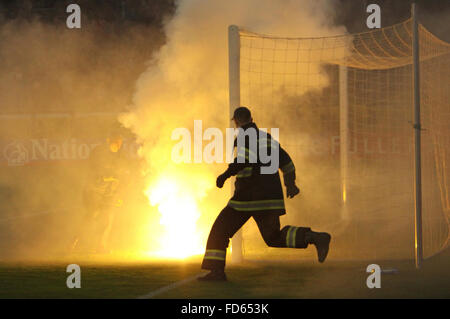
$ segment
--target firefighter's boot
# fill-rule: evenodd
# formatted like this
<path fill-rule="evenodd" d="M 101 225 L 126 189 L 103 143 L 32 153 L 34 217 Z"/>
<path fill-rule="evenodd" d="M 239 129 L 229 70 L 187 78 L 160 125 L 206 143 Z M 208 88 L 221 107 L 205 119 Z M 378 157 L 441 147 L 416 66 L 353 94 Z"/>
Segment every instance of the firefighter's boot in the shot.
<path fill-rule="evenodd" d="M 327 256 L 331 239 L 331 235 L 327 233 L 323 232 L 318 232 L 310 231 L 305 234 L 306 243 L 310 244 L 314 244 L 317 250 L 318 258 L 319 262 L 322 263 L 324 262 Z"/>
<path fill-rule="evenodd" d="M 204 276 L 197 278 L 197 280 L 202 281 L 227 281 L 227 278 L 225 272 L 222 270 L 212 270 L 211 272 Z"/>

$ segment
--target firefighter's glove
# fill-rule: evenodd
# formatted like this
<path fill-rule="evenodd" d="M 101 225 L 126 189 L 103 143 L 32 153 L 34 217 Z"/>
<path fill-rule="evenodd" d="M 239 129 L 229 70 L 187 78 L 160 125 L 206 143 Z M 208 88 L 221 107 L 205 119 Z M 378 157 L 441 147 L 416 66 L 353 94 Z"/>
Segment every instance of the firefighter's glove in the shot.
<path fill-rule="evenodd" d="M 286 191 L 286 195 L 288 198 L 292 198 L 300 193 L 300 191 L 298 187 L 294 184 L 287 186 Z"/>
<path fill-rule="evenodd" d="M 225 182 L 228 178 L 229 176 L 225 173 L 217 177 L 216 184 L 216 185 L 218 188 L 222 188 Z"/>

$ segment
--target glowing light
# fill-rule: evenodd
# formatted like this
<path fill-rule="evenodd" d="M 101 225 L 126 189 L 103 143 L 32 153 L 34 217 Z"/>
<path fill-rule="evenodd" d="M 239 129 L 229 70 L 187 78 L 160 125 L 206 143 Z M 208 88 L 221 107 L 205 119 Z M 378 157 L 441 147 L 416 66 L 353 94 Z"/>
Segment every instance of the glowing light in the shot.
<path fill-rule="evenodd" d="M 342 184 L 342 197 L 343 203 L 346 203 L 347 195 L 347 193 L 346 188 L 347 190 L 346 184 L 344 181 Z"/>
<path fill-rule="evenodd" d="M 165 233 L 160 239 L 161 247 L 158 251 L 149 253 L 150 256 L 168 258 L 182 259 L 190 256 L 203 254 L 204 248 L 200 240 L 197 229 L 196 224 L 200 216 L 195 194 L 193 194 L 188 182 L 181 183 L 166 177 L 160 179 L 155 185 L 148 188 L 145 192 L 152 206 L 157 206 L 158 210 L 161 214 L 160 223 L 165 229 Z"/>

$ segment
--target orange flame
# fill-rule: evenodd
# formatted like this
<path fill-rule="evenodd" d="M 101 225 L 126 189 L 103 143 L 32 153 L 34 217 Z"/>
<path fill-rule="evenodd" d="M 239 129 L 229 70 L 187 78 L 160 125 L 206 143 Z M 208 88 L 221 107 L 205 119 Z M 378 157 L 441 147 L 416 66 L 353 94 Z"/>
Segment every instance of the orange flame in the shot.
<path fill-rule="evenodd" d="M 178 182 L 174 179 L 166 177 L 161 177 L 155 185 L 149 187 L 145 192 L 152 206 L 157 206 L 158 210 L 161 214 L 160 223 L 165 229 L 165 233 L 160 239 L 161 248 L 158 251 L 149 253 L 149 255 L 166 258 L 183 259 L 190 256 L 202 254 L 204 251 L 197 228 L 197 222 L 200 216 L 200 212 L 196 200 L 197 196 L 187 182 Z"/>

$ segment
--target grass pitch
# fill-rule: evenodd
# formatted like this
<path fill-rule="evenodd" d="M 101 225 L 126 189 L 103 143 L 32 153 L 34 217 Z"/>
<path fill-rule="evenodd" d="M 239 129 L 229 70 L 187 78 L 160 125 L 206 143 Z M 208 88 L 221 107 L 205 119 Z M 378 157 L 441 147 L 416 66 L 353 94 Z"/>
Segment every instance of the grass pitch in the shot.
<path fill-rule="evenodd" d="M 313 261 L 247 261 L 239 265 L 231 265 L 227 266 L 228 282 L 214 283 L 199 282 L 194 280 L 183 285 L 154 296 L 154 298 L 286 298 L 294 299 L 301 298 L 450 298 L 450 254 L 448 251 L 425 262 L 420 270 L 416 270 L 413 261 L 328 261 L 323 264 Z M 200 273 L 200 258 L 194 258 L 183 262 L 143 261 L 132 263 L 90 260 L 85 262 L 63 261 L 56 263 L 4 262 L 0 263 L 0 298 L 136 298 Z M 395 268 L 400 272 L 396 274 L 381 274 L 381 288 L 368 289 L 366 285 L 366 280 L 369 274 L 365 272 L 367 264 L 378 263 L 382 269 Z M 66 279 L 70 274 L 65 272 L 69 263 L 78 263 L 81 268 L 81 289 L 69 289 L 66 285 Z"/>

